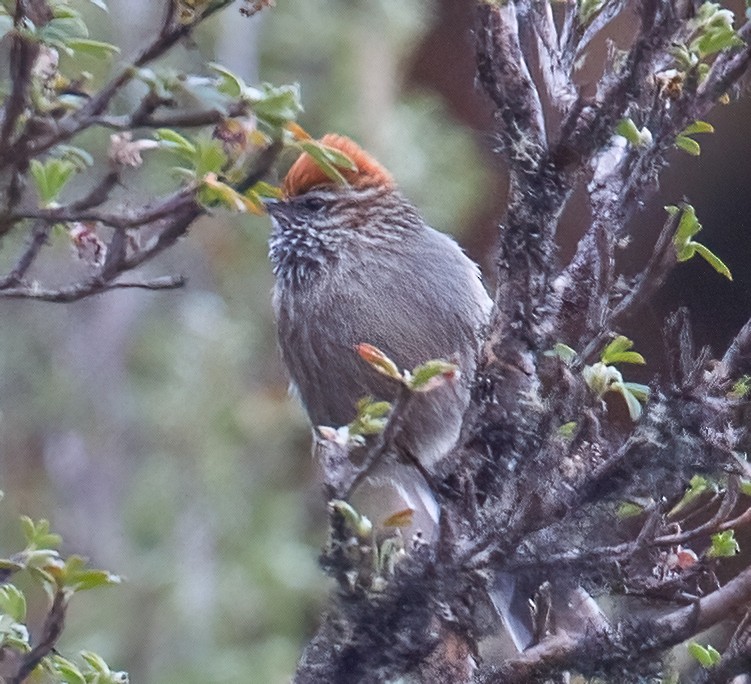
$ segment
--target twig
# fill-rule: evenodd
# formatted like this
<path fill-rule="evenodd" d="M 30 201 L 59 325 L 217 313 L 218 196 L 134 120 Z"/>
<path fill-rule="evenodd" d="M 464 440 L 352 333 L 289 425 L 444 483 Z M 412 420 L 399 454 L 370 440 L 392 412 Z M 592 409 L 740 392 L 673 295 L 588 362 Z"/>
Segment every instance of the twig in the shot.
<path fill-rule="evenodd" d="M 739 485 L 736 477 L 731 477 L 729 486 L 715 514 L 711 519 L 695 528 L 681 533 L 670 535 L 664 535 L 653 540 L 654 544 L 660 546 L 674 546 L 679 544 L 683 544 L 697 538 L 720 530 L 737 503 L 739 494 Z"/>
<path fill-rule="evenodd" d="M 32 648 L 28 653 L 24 655 L 15 673 L 7 678 L 7 684 L 21 684 L 32 673 L 45 657 L 52 652 L 63 630 L 65 620 L 68 598 L 67 590 L 59 589 L 55 592 L 52 604 L 46 616 L 38 642 Z"/>
<path fill-rule="evenodd" d="M 39 44 L 26 38 L 19 30 L 29 16 L 30 10 L 27 0 L 17 0 L 14 18 L 14 25 L 15 29 L 12 35 L 10 52 L 11 92 L 5 104 L 0 132 L 0 155 L 7 154 L 12 135 L 20 116 L 26 107 L 33 66 L 39 51 Z"/>
<path fill-rule="evenodd" d="M 690 634 L 702 631 L 726 619 L 751 599 L 751 568 L 747 568 L 720 589 L 688 606 L 678 609 L 660 617 L 641 619 L 618 630 L 593 630 L 575 637 L 567 633 L 556 634 L 527 650 L 517 658 L 508 660 L 498 667 L 489 668 L 477 679 L 484 684 L 524 684 L 546 674 L 568 669 L 576 669 L 580 663 L 590 661 L 596 653 L 599 672 L 606 672 L 608 667 L 616 668 L 643 655 L 660 652 L 685 640 Z"/>
<path fill-rule="evenodd" d="M 186 281 L 184 276 L 177 275 L 155 278 L 150 280 L 109 282 L 95 279 L 56 289 L 51 288 L 45 289 L 31 285 L 0 290 L 0 298 L 11 298 L 30 299 L 58 303 L 69 303 L 96 294 L 118 289 L 168 290 L 183 287 Z"/>
<path fill-rule="evenodd" d="M 566 63 L 559 47 L 558 35 L 550 3 L 533 3 L 520 6 L 524 21 L 521 25 L 528 24 L 535 45 L 537 58 L 550 105 L 562 113 L 566 113 L 577 98 L 577 92 L 571 77 L 570 64 Z"/>
<path fill-rule="evenodd" d="M 384 458 L 394 447 L 395 442 L 401 431 L 404 417 L 415 394 L 405 386 L 401 384 L 393 405 L 390 416 L 379 441 L 369 452 L 361 465 L 354 474 L 353 480 L 343 487 L 344 498 L 348 498 L 371 471 L 374 466 Z M 420 468 L 424 475 L 424 469 Z"/>
<path fill-rule="evenodd" d="M 151 114 L 140 116 L 134 114 L 117 116 L 113 115 L 103 115 L 95 117 L 91 120 L 91 125 L 97 125 L 117 130 L 131 130 L 137 127 L 160 128 L 186 128 L 199 127 L 221 123 L 228 118 L 238 117 L 248 113 L 250 109 L 246 102 L 231 103 L 226 110 L 210 109 L 192 112 L 192 111 L 168 113 L 157 115 Z"/>
<path fill-rule="evenodd" d="M 188 185 L 173 193 L 154 205 L 139 211 L 124 211 L 120 213 L 103 211 L 98 209 L 81 206 L 82 202 L 74 202 L 70 205 L 49 209 L 21 209 L 13 214 L 13 220 L 32 219 L 46 222 L 50 224 L 93 221 L 119 229 L 131 229 L 143 227 L 170 216 L 187 203 L 192 201 L 195 190 L 195 185 Z"/>
<path fill-rule="evenodd" d="M 9 274 L 0 280 L 0 290 L 4 290 L 19 284 L 38 255 L 40 250 L 46 242 L 51 228 L 51 224 L 41 221 L 36 221 L 31 230 L 29 239 L 26 247 L 20 256 L 14 267 Z"/>
<path fill-rule="evenodd" d="M 162 28 L 156 38 L 142 50 L 130 65 L 125 67 L 80 109 L 59 122 L 57 131 L 51 136 L 34 141 L 29 141 L 25 149 L 13 151 L 25 157 L 37 156 L 60 142 L 71 137 L 91 125 L 105 111 L 116 94 L 136 76 L 138 70 L 164 54 L 180 40 L 188 35 L 202 22 L 217 12 L 236 1 L 234 0 L 222 0 L 209 8 L 193 24 L 175 25 L 172 15 L 168 13 Z M 0 158 L 0 168 L 6 166 L 10 161 L 6 158 Z M 168 12 L 174 12 L 173 4 L 169 3 Z"/>
<path fill-rule="evenodd" d="M 580 355 L 580 362 L 585 363 L 598 353 L 607 339 L 613 326 L 631 315 L 648 301 L 650 296 L 664 283 L 670 271 L 677 263 L 677 255 L 672 243 L 680 217 L 676 215 L 668 218 L 663 227 L 655 245 L 650 259 L 646 267 L 631 285 L 628 292 L 623 298 L 610 312 L 605 314 L 598 333 L 589 342 Z"/>
<path fill-rule="evenodd" d="M 747 369 L 751 355 L 751 319 L 748 320 L 732 340 L 720 363 L 713 373 L 715 380 L 719 383 L 725 382 L 743 372 Z"/>

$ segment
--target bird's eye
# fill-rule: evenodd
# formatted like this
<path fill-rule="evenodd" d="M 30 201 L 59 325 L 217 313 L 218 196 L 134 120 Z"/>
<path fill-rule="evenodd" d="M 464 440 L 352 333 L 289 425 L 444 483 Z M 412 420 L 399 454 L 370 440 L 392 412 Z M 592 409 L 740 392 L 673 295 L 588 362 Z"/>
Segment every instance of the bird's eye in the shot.
<path fill-rule="evenodd" d="M 303 207 L 308 210 L 312 212 L 319 212 L 326 206 L 326 202 L 322 198 L 313 196 L 305 199 L 303 203 Z"/>

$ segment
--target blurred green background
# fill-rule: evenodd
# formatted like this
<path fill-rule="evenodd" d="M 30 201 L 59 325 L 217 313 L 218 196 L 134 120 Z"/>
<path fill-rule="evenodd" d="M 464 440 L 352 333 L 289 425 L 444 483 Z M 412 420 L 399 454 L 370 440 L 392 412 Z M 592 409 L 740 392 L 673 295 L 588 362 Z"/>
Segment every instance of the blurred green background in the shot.
<path fill-rule="evenodd" d="M 128 579 L 124 586 L 75 596 L 59 651 L 71 656 L 83 647 L 97 651 L 115 668 L 130 670 L 132 682 L 171 683 L 287 682 L 302 646 L 313 631 L 329 585 L 315 563 L 325 538 L 323 505 L 309 453 L 309 432 L 302 410 L 286 393 L 287 380 L 276 351 L 270 296 L 273 278 L 266 258 L 269 220 L 218 213 L 194 225 L 188 238 L 148 267 L 149 274 L 183 272 L 190 278 L 186 289 L 169 293 L 116 292 L 67 306 L 0 299 L 0 488 L 7 494 L 0 506 L 0 556 L 21 548 L 18 514 L 48 518 L 65 539 L 64 551 L 79 553 Z M 250 82 L 300 83 L 306 111 L 300 121 L 314 136 L 333 130 L 351 135 L 377 154 L 436 227 L 467 235 L 490 190 L 490 174 L 472 133 L 456 120 L 442 98 L 426 89 L 406 83 L 414 52 L 437 19 L 432 2 L 315 0 L 283 1 L 251 20 L 240 16 L 238 2 L 199 28 L 193 44 L 174 49 L 159 65 L 181 71 L 206 74 L 205 63 L 219 60 Z M 81 1 L 93 37 L 120 44 L 124 61 L 157 29 L 166 3 L 149 0 L 109 0 L 109 15 Z M 149 153 L 144 168 L 126 171 L 114 205 L 136 206 L 177 185 L 168 173 L 169 155 Z M 56 282 L 77 274 L 67 239 L 58 236 L 33 276 Z M 104 164 L 109 132 L 101 128 L 77 140 Z M 109 64 L 62 60 L 63 73 L 84 66 L 100 84 L 111 71 Z M 5 241 L 0 260 L 4 266 L 15 256 L 23 235 Z M 115 103 L 114 111 L 128 111 L 138 94 L 135 88 Z M 71 185 L 67 197 L 77 196 L 91 177 Z M 44 597 L 35 596 L 37 616 L 44 608 Z"/>

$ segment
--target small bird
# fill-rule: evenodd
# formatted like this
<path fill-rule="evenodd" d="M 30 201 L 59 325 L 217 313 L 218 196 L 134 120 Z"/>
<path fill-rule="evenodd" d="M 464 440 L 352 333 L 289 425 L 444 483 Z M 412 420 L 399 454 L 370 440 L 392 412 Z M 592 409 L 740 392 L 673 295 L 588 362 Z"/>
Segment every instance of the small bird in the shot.
<path fill-rule="evenodd" d="M 284 199 L 267 204 L 274 228 L 270 241 L 270 256 L 276 280 L 273 298 L 281 355 L 313 426 L 345 426 L 356 417 L 358 401 L 365 397 L 393 402 L 399 388 L 398 382 L 377 372 L 356 353 L 356 346 L 365 342 L 382 350 L 402 369 L 410 370 L 430 359 L 445 359 L 458 365 L 458 378 L 429 392 L 413 396 L 407 404 L 394 445 L 396 451 L 375 467 L 361 488 L 372 490 L 364 511 L 376 523 L 404 508 L 415 510 L 415 525 L 428 535 L 439 517 L 436 504 L 419 470 L 430 473 L 455 444 L 469 399 L 481 331 L 492 304 L 481 282 L 478 269 L 452 238 L 429 227 L 414 206 L 400 193 L 390 173 L 351 139 L 328 133 L 319 142 L 344 154 L 353 162 L 354 169 L 340 169 L 347 184 L 333 182 L 306 152 L 291 167 L 283 182 Z"/>
<path fill-rule="evenodd" d="M 457 440 L 469 397 L 480 339 L 492 305 L 480 279 L 478 269 L 452 238 L 429 227 L 414 206 L 400 193 L 389 171 L 349 138 L 328 133 L 320 142 L 345 154 L 356 168 L 340 170 L 347 184 L 333 182 L 307 154 L 302 154 L 289 170 L 283 182 L 284 199 L 267 204 L 274 226 L 270 242 L 270 257 L 276 279 L 273 299 L 281 354 L 313 426 L 344 427 L 356 417 L 358 401 L 364 397 L 393 402 L 399 388 L 398 382 L 380 374 L 357 355 L 355 346 L 368 342 L 383 351 L 402 369 L 411 369 L 430 359 L 446 359 L 458 364 L 460 378 L 426 393 L 412 396 L 400 423 L 392 454 L 375 466 L 354 497 L 356 508 L 377 524 L 390 515 L 408 508 L 415 512 L 411 529 L 431 538 L 436 533 L 439 510 L 423 473 L 432 474 Z M 522 590 L 515 575 L 499 571 L 492 580 L 488 593 L 515 648 L 521 651 L 533 643 L 533 628 L 529 607 L 529 593 Z M 604 618 L 594 601 L 580 589 L 552 590 L 558 621 L 575 632 L 588 624 L 602 625 Z"/>

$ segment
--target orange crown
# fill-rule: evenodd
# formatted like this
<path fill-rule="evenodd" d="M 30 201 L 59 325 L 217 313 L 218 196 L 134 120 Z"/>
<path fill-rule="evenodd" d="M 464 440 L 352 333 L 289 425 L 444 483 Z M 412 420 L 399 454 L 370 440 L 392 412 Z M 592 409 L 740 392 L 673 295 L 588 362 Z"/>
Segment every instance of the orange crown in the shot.
<path fill-rule="evenodd" d="M 349 138 L 335 134 L 327 134 L 319 140 L 322 144 L 336 149 L 348 156 L 356 166 L 355 170 L 339 168 L 340 172 L 351 186 L 360 188 L 381 186 L 389 188 L 394 186 L 394 181 L 390 173 L 370 155 Z M 308 153 L 303 153 L 295 162 L 289 170 L 283 182 L 283 188 L 285 195 L 289 197 L 298 196 L 316 187 L 336 184 L 320 168 Z"/>

